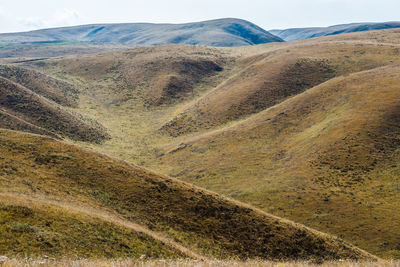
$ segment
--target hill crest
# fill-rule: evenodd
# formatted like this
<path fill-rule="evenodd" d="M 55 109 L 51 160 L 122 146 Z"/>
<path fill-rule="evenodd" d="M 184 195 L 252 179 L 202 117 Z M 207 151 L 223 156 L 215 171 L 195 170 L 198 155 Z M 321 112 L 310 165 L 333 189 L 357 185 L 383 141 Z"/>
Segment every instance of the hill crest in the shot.
<path fill-rule="evenodd" d="M 294 41 L 324 36 L 336 35 L 344 33 L 360 32 L 365 31 L 379 30 L 396 28 L 400 28 L 400 22 L 384 22 L 380 23 L 358 23 L 342 24 L 325 27 L 316 27 L 296 28 L 292 28 L 280 30 L 270 30 L 271 33 L 278 36 L 286 41 Z"/>
<path fill-rule="evenodd" d="M 0 34 L 0 41 L 21 43 L 22 42 L 30 42 L 34 43 L 41 42 L 79 42 L 112 43 L 127 44 L 135 46 L 144 46 L 166 44 L 186 44 L 208 46 L 219 46 L 223 47 L 252 45 L 273 42 L 284 42 L 281 38 L 275 36 L 258 26 L 250 22 L 241 19 L 228 18 L 198 22 L 181 24 L 128 23 L 114 24 L 96 24 L 57 28 L 44 29 L 27 32 Z"/>

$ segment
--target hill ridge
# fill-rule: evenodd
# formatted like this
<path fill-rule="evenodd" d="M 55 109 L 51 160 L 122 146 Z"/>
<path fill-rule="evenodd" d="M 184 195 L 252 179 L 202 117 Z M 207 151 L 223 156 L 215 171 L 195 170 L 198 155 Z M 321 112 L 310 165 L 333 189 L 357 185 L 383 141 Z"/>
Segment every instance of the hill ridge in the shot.
<path fill-rule="evenodd" d="M 338 35 L 339 34 L 357 32 L 365 31 L 382 30 L 387 29 L 400 28 L 400 21 L 390 21 L 388 22 L 381 22 L 375 23 L 373 22 L 359 23 L 339 24 L 326 27 L 314 27 L 296 28 L 292 28 L 280 30 L 278 29 L 270 30 L 270 32 L 280 37 L 286 41 L 296 41 L 304 39 L 314 38 L 324 36 Z"/>
<path fill-rule="evenodd" d="M 245 20 L 230 18 L 197 22 L 177 24 L 153 23 L 124 23 L 92 24 L 76 26 L 44 29 L 27 32 L 17 33 L 6 33 L 0 34 L 0 41 L 21 43 L 26 42 L 53 42 L 57 43 L 62 41 L 77 42 L 112 43 L 116 43 L 143 46 L 166 44 L 187 44 L 209 46 L 241 46 L 258 44 L 272 42 L 282 42 L 283 40 L 258 26 Z"/>

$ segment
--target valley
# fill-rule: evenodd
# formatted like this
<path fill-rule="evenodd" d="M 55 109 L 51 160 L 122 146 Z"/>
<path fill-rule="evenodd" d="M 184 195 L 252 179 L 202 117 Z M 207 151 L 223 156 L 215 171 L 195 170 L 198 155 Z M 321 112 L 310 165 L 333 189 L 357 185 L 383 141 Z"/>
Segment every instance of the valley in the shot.
<path fill-rule="evenodd" d="M 178 259 L 219 259 L 332 260 L 343 259 L 366 260 L 400 258 L 400 101 L 400 29 L 390 29 L 322 37 L 292 42 L 277 42 L 241 47 L 208 47 L 179 44 L 107 50 L 28 61 L 3 59 L 0 69 L 0 127 L 8 130 L 0 130 L 0 211 L 3 225 L 13 225 L 0 229 L 10 242 L 0 243 L 0 254 L 7 250 L 10 257 L 22 255 L 29 247 L 31 255 L 40 256 L 44 250 L 47 255 L 92 258 L 140 257 Z M 21 240 L 40 240 L 22 247 L 11 242 L 16 232 Z M 80 239 L 86 249 L 74 248 L 69 238 Z M 47 226 L 43 221 L 57 221 L 54 225 Z M 89 229 L 85 236 L 81 229 Z M 64 224 L 72 225 L 67 231 Z"/>

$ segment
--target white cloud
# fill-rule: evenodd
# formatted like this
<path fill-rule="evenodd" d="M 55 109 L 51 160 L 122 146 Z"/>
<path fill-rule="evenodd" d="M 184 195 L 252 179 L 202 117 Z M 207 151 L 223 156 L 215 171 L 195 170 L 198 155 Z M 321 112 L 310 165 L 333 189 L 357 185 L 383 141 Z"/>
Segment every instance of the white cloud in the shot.
<path fill-rule="evenodd" d="M 17 18 L 17 22 L 26 30 L 30 30 L 42 28 L 58 27 L 65 26 L 70 26 L 80 24 L 84 22 L 84 18 L 80 15 L 78 11 L 74 10 L 67 9 L 55 12 L 54 14 L 49 17 L 45 18 L 36 16 L 28 17 L 21 17 Z"/>
<path fill-rule="evenodd" d="M 324 26 L 343 23 L 366 21 L 388 21 L 399 20 L 400 0 L 394 0 L 278 0 L 217 0 L 133 0 L 34 0 L 0 0 L 0 32 L 21 31 L 41 28 L 65 26 L 94 23 L 143 22 L 159 22 L 178 23 L 228 17 L 234 17 L 246 19 L 266 29 L 277 28 L 317 26 Z"/>

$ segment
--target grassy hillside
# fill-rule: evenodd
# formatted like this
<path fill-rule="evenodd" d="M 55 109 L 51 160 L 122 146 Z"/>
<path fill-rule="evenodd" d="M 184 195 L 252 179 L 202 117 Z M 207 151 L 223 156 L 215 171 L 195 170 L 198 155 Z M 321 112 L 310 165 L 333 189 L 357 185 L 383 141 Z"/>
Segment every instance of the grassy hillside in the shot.
<path fill-rule="evenodd" d="M 93 54 L 105 51 L 124 49 L 130 48 L 130 46 L 118 44 L 101 44 L 82 42 L 38 42 L 16 43 L 0 42 L 0 57 L 3 61 L 5 59 L 13 61 L 36 60 L 58 57 L 73 55 L 89 54 Z"/>
<path fill-rule="evenodd" d="M 14 130 L 33 133 L 38 134 L 50 136 L 56 138 L 60 138 L 55 134 L 51 132 L 32 124 L 21 119 L 13 115 L 8 113 L 0 108 L 0 128 Z"/>
<path fill-rule="evenodd" d="M 400 79 L 398 66 L 389 66 L 334 79 L 287 100 L 242 122 L 227 128 L 188 139 L 166 149 L 160 160 L 165 167 L 164 172 L 174 176 L 253 204 L 272 213 L 300 221 L 324 231 L 339 235 L 378 255 L 389 257 L 399 257 L 397 246 L 400 232 L 399 215 L 399 188 L 398 157 L 400 141 L 399 115 Z"/>
<path fill-rule="evenodd" d="M 0 234 L 1 238 L 0 247 L 0 253 L 9 257 L 25 258 L 45 256 L 59 258 L 113 258 L 128 257 L 137 258 L 143 255 L 154 258 L 177 258 L 185 256 L 178 251 L 157 240 L 153 239 L 147 235 L 122 226 L 99 218 L 81 211 L 75 211 L 70 208 L 63 208 L 53 204 L 44 204 L 37 201 L 30 201 L 26 198 L 7 195 L 0 195 Z"/>
<path fill-rule="evenodd" d="M 238 63 L 241 69 L 238 73 L 199 99 L 185 110 L 162 127 L 162 131 L 175 136 L 191 132 L 212 128 L 243 117 L 253 114 L 280 103 L 289 97 L 302 92 L 334 77 L 373 68 L 395 62 L 400 62 L 400 57 L 393 57 L 398 51 L 398 47 L 387 46 L 377 49 L 376 45 L 358 44 L 339 44 L 335 43 L 322 45 L 318 43 L 306 43 L 298 45 L 293 49 L 288 46 L 272 50 L 267 48 L 259 54 L 242 57 Z"/>
<path fill-rule="evenodd" d="M 15 256 L 22 256 L 29 250 L 35 257 L 53 251 L 52 255 L 59 256 L 63 253 L 97 257 L 130 256 L 149 253 L 158 256 L 172 256 L 177 254 L 149 237 L 142 237 L 138 234 L 127 235 L 124 239 L 126 229 L 98 221 L 93 221 L 92 217 L 109 218 L 129 224 L 133 224 L 158 240 L 166 240 L 163 244 L 172 245 L 184 252 L 182 246 L 190 249 L 185 256 L 227 258 L 233 257 L 244 258 L 292 259 L 366 259 L 372 256 L 341 240 L 262 212 L 212 193 L 106 156 L 40 136 L 5 130 L 0 130 L 0 149 L 2 160 L 0 167 L 0 187 L 2 222 L 2 242 L 0 242 L 0 253 Z M 57 211 L 53 204 L 72 210 L 72 212 Z M 74 237 L 79 238 L 79 243 L 72 242 Z M 90 214 L 75 214 L 76 210 Z M 86 243 L 92 246 L 84 248 Z M 13 204 L 13 200 L 21 203 Z"/>
<path fill-rule="evenodd" d="M 59 104 L 64 106 L 75 107 L 77 106 L 78 92 L 74 85 L 51 77 L 35 71 L 13 66 L 0 65 L 0 76 L 8 79 L 25 87 L 42 96 Z"/>
<path fill-rule="evenodd" d="M 40 267 L 46 264 L 56 267 L 72 267 L 76 266 L 89 267 L 110 266 L 121 267 L 148 267 L 161 266 L 166 267 L 170 266 L 179 267 L 252 267 L 275 267 L 279 266 L 294 267 L 361 267 L 379 267 L 383 266 L 388 267 L 397 267 L 399 263 L 398 261 L 364 261 L 360 262 L 350 261 L 333 261 L 321 263 L 316 262 L 304 261 L 276 262 L 278 261 L 249 260 L 245 261 L 235 260 L 207 260 L 203 261 L 195 260 L 156 260 L 152 259 L 138 260 L 127 259 L 109 260 L 57 260 L 49 259 L 45 260 L 41 259 L 24 260 L 16 259 L 9 259 L 3 262 L 4 264 L 10 267 L 18 267 L 22 265 L 27 264 L 32 267 Z"/>
<path fill-rule="evenodd" d="M 1 122 L 2 126 L 7 126 L 7 128 L 28 131 L 32 130 L 36 133 L 45 133 L 45 131 L 49 131 L 61 136 L 65 136 L 72 139 L 93 142 L 99 142 L 109 137 L 104 128 L 100 124 L 85 118 L 81 115 L 65 108 L 57 104 L 21 85 L 0 76 L 0 107 L 2 110 Z M 47 129 L 38 132 L 37 127 Z M 37 91 L 39 89 L 34 87 Z"/>
<path fill-rule="evenodd" d="M 34 62 L 30 64 L 43 70 L 48 71 L 64 79 L 70 79 L 78 84 L 80 88 L 87 88 L 87 93 L 95 98 L 99 103 L 107 106 L 122 104 L 128 102 L 129 106 L 149 107 L 175 103 L 193 97 L 200 92 L 196 89 L 197 85 L 209 78 L 215 76 L 231 65 L 234 58 L 222 50 L 209 48 L 186 46 L 159 46 L 157 47 L 150 47 L 91 55 L 48 61 Z"/>
<path fill-rule="evenodd" d="M 398 195 L 398 105 L 398 75 L 400 30 L 385 30 L 318 38 L 290 43 L 278 43 L 238 48 L 206 48 L 187 46 L 164 46 L 105 53 L 94 56 L 74 57 L 33 62 L 24 64 L 53 76 L 75 84 L 80 91 L 79 104 L 75 110 L 102 123 L 108 130 L 112 138 L 100 144 L 76 143 L 194 183 L 249 203 L 264 210 L 339 236 L 383 257 L 398 258 L 399 221 L 397 212 L 400 201 Z M 179 94 L 165 98 L 160 98 L 166 87 L 165 77 L 176 76 L 180 82 Z M 187 61 L 196 66 L 192 72 L 183 73 Z M 184 89 L 183 84 L 190 84 L 190 90 Z M 166 99 L 157 103 L 153 99 Z"/>

